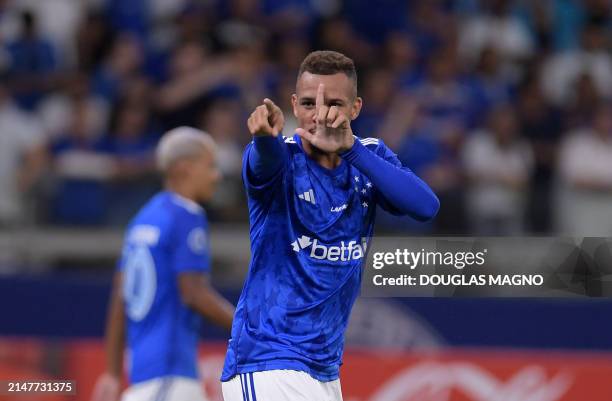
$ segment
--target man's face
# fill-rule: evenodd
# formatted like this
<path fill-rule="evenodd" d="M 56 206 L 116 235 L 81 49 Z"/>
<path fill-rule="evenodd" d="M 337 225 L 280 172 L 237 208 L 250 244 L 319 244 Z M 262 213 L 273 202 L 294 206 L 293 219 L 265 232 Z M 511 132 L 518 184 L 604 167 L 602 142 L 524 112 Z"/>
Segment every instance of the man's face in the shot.
<path fill-rule="evenodd" d="M 216 162 L 216 156 L 213 151 L 204 150 L 197 156 L 188 160 L 187 161 L 187 172 L 188 178 L 195 191 L 200 202 L 205 202 L 211 199 L 214 194 L 221 175 Z"/>
<path fill-rule="evenodd" d="M 332 75 L 319 75 L 305 72 L 297 79 L 296 92 L 292 97 L 293 111 L 298 123 L 298 127 L 302 128 L 314 134 L 316 127 L 316 117 L 315 106 L 317 91 L 320 84 L 324 84 L 325 90 L 324 97 L 325 105 L 329 107 L 334 106 L 338 107 L 339 111 L 348 116 L 353 120 L 358 116 L 361 108 L 362 102 L 361 98 L 355 96 L 354 82 L 345 74 L 340 72 Z"/>

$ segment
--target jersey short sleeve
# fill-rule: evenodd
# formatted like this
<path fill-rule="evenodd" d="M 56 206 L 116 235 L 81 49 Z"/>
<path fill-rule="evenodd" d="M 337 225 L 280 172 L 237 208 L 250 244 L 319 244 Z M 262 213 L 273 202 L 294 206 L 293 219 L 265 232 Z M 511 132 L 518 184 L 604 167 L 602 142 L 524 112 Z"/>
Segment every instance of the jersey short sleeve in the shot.
<path fill-rule="evenodd" d="M 173 233 L 170 246 L 174 250 L 171 254 L 171 266 L 177 272 L 198 271 L 207 272 L 210 268 L 209 243 L 206 218 L 200 214 L 193 214 L 182 210 L 176 217 L 173 229 Z"/>

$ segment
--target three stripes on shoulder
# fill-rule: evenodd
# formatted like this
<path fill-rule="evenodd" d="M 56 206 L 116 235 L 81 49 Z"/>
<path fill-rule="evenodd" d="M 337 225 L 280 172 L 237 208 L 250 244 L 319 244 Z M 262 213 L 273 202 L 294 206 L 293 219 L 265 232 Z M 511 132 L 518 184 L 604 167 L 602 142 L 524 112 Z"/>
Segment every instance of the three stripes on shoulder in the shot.
<path fill-rule="evenodd" d="M 360 142 L 365 146 L 369 145 L 373 145 L 377 146 L 379 144 L 379 140 L 378 138 L 374 138 L 370 137 L 368 138 L 359 138 Z"/>
<path fill-rule="evenodd" d="M 370 137 L 368 138 L 358 138 L 360 141 L 364 146 L 371 145 L 378 145 L 379 143 L 379 139 Z M 294 138 L 293 137 L 289 137 L 283 136 L 284 141 L 285 143 L 294 144 L 296 143 Z"/>

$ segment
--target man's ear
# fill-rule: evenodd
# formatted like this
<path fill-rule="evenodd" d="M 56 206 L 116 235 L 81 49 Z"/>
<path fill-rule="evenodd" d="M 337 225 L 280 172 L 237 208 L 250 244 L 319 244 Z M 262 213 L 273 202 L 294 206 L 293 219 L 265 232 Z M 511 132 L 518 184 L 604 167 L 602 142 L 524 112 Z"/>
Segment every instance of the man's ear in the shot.
<path fill-rule="evenodd" d="M 360 113 L 362 106 L 363 102 L 361 97 L 356 97 L 351 108 L 351 120 L 353 120 L 357 118 Z"/>
<path fill-rule="evenodd" d="M 291 99 L 292 107 L 294 116 L 297 118 L 298 117 L 297 108 L 297 98 L 296 94 L 292 94 Z"/>
<path fill-rule="evenodd" d="M 190 172 L 190 164 L 191 160 L 184 158 L 174 162 L 169 172 L 173 177 L 183 177 L 189 174 Z"/>

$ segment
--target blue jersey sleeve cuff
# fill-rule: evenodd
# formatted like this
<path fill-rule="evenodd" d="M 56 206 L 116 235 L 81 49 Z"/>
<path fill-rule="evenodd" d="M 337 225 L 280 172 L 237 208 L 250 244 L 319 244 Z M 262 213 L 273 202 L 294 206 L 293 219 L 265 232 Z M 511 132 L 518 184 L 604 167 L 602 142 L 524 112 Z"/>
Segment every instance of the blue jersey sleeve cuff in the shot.
<path fill-rule="evenodd" d="M 359 138 L 355 138 L 353 146 L 349 149 L 343 152 L 339 153 L 339 156 L 350 163 L 352 163 L 365 153 L 363 152 L 368 152 L 368 149 L 360 142 Z"/>

